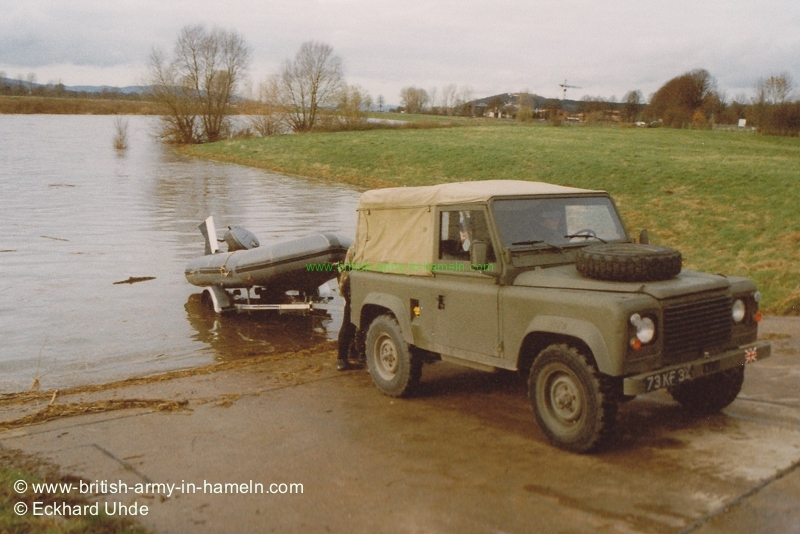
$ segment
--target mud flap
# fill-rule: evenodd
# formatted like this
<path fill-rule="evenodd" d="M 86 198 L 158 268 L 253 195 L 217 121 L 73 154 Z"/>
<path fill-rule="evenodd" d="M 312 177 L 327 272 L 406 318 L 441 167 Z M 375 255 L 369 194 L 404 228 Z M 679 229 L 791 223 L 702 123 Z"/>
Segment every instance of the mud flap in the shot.
<path fill-rule="evenodd" d="M 220 287 L 214 286 L 211 286 L 204 288 L 204 294 L 208 296 L 215 312 L 220 313 L 234 310 L 235 308 L 230 300 L 228 293 Z"/>

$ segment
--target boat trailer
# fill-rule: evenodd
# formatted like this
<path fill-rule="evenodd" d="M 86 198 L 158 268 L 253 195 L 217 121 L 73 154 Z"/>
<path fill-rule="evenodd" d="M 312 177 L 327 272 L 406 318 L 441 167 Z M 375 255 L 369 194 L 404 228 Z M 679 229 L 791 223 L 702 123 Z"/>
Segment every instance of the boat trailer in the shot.
<path fill-rule="evenodd" d="M 227 290 L 217 286 L 208 286 L 203 289 L 203 298 L 206 299 L 217 314 L 233 312 L 242 313 L 242 312 L 275 310 L 282 311 L 309 311 L 313 310 L 313 302 L 309 301 L 279 304 L 256 304 L 251 302 L 249 288 L 246 289 L 246 302 L 238 302 L 236 296 Z M 237 293 L 242 290 L 232 290 Z"/>
<path fill-rule="evenodd" d="M 243 228 L 230 226 L 222 241 L 218 239 L 213 217 L 209 216 L 198 227 L 204 237 L 205 245 L 205 255 L 190 260 L 185 270 L 185 276 L 190 283 L 203 288 L 203 300 L 212 307 L 216 313 L 262 311 L 267 310 L 308 312 L 313 309 L 314 302 L 328 302 L 328 297 L 312 297 L 320 286 L 337 277 L 338 273 L 334 266 L 343 260 L 352 240 L 330 233 L 312 235 L 262 247 L 255 235 Z M 221 252 L 218 247 L 221 242 L 228 243 L 228 252 Z M 293 293 L 302 296 L 302 301 L 295 299 Z M 251 298 L 251 289 L 257 298 Z"/>

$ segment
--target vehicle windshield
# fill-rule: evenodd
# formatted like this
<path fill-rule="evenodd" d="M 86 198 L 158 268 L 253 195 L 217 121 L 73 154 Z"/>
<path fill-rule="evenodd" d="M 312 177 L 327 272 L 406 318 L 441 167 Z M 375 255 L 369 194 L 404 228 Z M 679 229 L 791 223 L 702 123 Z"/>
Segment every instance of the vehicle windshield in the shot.
<path fill-rule="evenodd" d="M 626 233 L 609 198 L 602 196 L 592 197 L 528 199 L 499 199 L 491 203 L 504 247 L 540 247 L 548 248 L 601 242 L 626 241 Z"/>

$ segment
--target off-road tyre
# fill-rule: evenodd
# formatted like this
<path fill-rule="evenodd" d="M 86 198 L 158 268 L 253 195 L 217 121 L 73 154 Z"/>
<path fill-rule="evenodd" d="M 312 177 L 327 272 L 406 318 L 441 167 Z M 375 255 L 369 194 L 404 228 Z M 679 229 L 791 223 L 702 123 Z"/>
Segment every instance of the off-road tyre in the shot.
<path fill-rule="evenodd" d="M 611 434 L 616 419 L 617 405 L 612 379 L 601 374 L 590 360 L 575 348 L 564 344 L 554 344 L 541 351 L 531 367 L 528 388 L 529 399 L 538 424 L 550 443 L 565 450 L 578 453 L 592 452 L 600 448 Z"/>
<path fill-rule="evenodd" d="M 585 277 L 601 280 L 631 282 L 642 282 L 668 280 L 681 272 L 682 257 L 680 252 L 672 248 L 656 245 L 629 243 L 611 243 L 607 244 L 591 245 L 576 251 L 576 269 Z"/>
<path fill-rule="evenodd" d="M 422 360 L 403 339 L 402 332 L 396 318 L 388 313 L 375 318 L 369 326 L 366 337 L 366 359 L 369 372 L 375 384 L 384 394 L 394 397 L 408 396 L 414 392 L 421 378 Z"/>
<path fill-rule="evenodd" d="M 736 367 L 679 384 L 667 389 L 672 397 L 683 406 L 692 412 L 707 414 L 718 412 L 732 403 L 738 395 L 741 390 L 744 378 L 744 364 Z"/>

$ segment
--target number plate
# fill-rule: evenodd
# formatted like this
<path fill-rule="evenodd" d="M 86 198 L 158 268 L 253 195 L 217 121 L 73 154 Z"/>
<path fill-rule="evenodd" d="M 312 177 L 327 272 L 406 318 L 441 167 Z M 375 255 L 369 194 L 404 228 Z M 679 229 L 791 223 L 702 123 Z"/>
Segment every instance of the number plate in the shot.
<path fill-rule="evenodd" d="M 645 377 L 646 392 L 648 392 L 676 385 L 684 381 L 691 379 L 691 366 L 686 366 L 680 368 L 662 372 Z"/>

